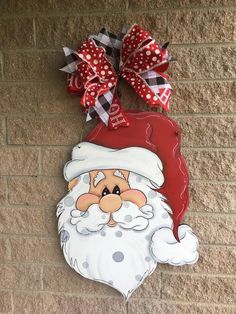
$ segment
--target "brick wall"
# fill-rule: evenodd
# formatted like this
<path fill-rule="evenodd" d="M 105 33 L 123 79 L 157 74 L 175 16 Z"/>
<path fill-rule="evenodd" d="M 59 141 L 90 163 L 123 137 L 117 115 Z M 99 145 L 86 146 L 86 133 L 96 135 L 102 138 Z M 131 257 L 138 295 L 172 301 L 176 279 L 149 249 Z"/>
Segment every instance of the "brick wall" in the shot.
<path fill-rule="evenodd" d="M 236 229 L 235 186 L 236 174 L 234 163 L 235 132 L 236 24 L 236 0 L 143 0 L 96 0 L 77 1 L 51 0 L 0 0 L 0 144 L 0 297 L 0 313 L 124 313 L 128 314 L 169 313 L 235 313 L 236 279 Z M 74 47 L 91 33 L 97 32 L 104 25 L 117 32 L 123 24 L 130 25 L 135 22 L 150 30 L 158 41 L 171 40 L 170 52 L 179 60 L 170 70 L 175 90 L 171 103 L 172 111 L 171 116 L 179 122 L 183 129 L 183 150 L 188 162 L 191 178 L 191 207 L 184 221 L 190 224 L 198 235 L 201 242 L 199 262 L 195 265 L 176 268 L 165 265 L 159 266 L 153 275 L 134 293 L 126 305 L 117 292 L 106 286 L 83 279 L 67 266 L 59 247 L 55 214 L 56 202 L 65 194 L 66 186 L 62 176 L 62 168 L 70 153 L 72 146 L 80 140 L 85 124 L 85 118 L 78 105 L 78 99 L 65 93 L 65 75 L 57 70 L 65 63 L 61 48 L 63 44 Z M 123 83 L 123 98 L 128 107 L 143 107 L 142 103 L 127 86 Z"/>

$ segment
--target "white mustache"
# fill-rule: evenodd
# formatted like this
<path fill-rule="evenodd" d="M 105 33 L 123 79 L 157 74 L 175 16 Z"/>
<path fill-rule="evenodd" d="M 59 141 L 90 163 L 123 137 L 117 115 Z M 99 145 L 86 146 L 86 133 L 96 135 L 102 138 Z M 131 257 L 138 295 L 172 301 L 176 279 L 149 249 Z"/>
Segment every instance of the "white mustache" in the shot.
<path fill-rule="evenodd" d="M 76 225 L 76 228 L 79 233 L 86 235 L 92 232 L 95 232 L 101 230 L 108 222 L 110 217 L 109 213 L 105 213 L 101 211 L 98 205 L 99 204 L 94 204 L 90 206 L 86 212 L 79 211 L 78 209 L 75 209 L 71 211 L 71 221 L 70 219 L 71 224 Z"/>
<path fill-rule="evenodd" d="M 129 201 L 125 201 L 127 202 L 123 202 L 123 204 L 121 208 L 113 214 L 113 217 L 115 221 L 119 224 L 121 228 L 127 229 L 131 229 L 139 231 L 143 230 L 148 226 L 149 222 L 148 222 L 153 216 L 153 207 L 150 205 L 144 205 L 144 206 L 140 208 L 135 204 Z"/>
<path fill-rule="evenodd" d="M 148 220 L 153 217 L 153 209 L 151 205 L 146 205 L 140 208 L 133 203 L 129 201 L 125 201 L 120 209 L 112 214 L 113 219 L 119 224 L 121 228 L 127 229 L 131 229 L 139 231 L 144 230 L 148 225 Z M 100 231 L 108 222 L 110 218 L 110 213 L 105 213 L 100 209 L 98 204 L 92 204 L 85 213 L 77 209 L 71 210 L 71 219 L 70 221 L 72 225 L 76 225 L 76 230 L 81 234 L 87 235 L 93 232 Z"/>

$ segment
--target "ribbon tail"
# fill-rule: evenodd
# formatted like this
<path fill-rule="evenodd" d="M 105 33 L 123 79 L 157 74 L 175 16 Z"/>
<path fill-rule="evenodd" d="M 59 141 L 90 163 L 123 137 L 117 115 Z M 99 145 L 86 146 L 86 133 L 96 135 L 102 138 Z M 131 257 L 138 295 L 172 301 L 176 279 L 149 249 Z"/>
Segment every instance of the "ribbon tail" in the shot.
<path fill-rule="evenodd" d="M 149 105 L 153 107 L 160 106 L 167 111 L 169 111 L 169 99 L 171 94 L 171 90 L 172 90 L 170 85 L 163 76 L 156 72 L 151 70 L 140 74 L 138 74 L 135 72 L 129 72 L 127 71 L 123 72 L 123 76 L 128 83 L 132 86 L 137 94 Z"/>
<path fill-rule="evenodd" d="M 109 118 L 108 127 L 111 129 L 117 129 L 120 127 L 125 127 L 129 126 L 129 122 L 125 114 L 125 112 L 121 104 L 120 100 L 118 96 L 117 89 L 116 89 L 109 112 Z"/>
<path fill-rule="evenodd" d="M 111 106 L 113 100 L 114 92 L 114 87 L 112 90 L 108 90 L 107 92 L 102 95 L 99 96 L 95 101 L 95 105 L 89 108 L 87 112 L 86 122 L 94 118 L 99 117 L 102 122 L 106 125 L 108 125 L 109 121 L 109 110 Z"/>
<path fill-rule="evenodd" d="M 64 52 L 67 65 L 59 69 L 59 70 L 70 74 L 76 72 L 77 68 L 78 65 L 81 61 L 78 56 L 77 52 L 67 47 L 63 47 L 63 50 Z"/>

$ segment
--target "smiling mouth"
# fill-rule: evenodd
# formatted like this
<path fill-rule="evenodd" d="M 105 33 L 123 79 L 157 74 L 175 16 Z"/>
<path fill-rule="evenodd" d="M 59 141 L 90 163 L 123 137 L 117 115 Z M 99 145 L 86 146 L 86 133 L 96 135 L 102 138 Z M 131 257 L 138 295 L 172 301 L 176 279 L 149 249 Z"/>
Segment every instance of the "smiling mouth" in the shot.
<path fill-rule="evenodd" d="M 115 220 L 113 220 L 112 214 L 110 214 L 110 219 L 107 224 L 109 225 L 107 226 L 114 227 L 118 224 L 117 223 Z"/>

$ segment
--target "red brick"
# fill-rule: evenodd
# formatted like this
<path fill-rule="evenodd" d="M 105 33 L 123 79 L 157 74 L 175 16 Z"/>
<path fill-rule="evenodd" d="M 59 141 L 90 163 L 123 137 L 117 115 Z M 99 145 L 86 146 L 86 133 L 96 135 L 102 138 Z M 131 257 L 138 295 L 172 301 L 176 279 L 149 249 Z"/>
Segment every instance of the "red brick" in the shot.
<path fill-rule="evenodd" d="M 227 82 L 221 81 L 219 82 L 184 82 L 179 83 L 175 82 L 172 83 L 173 91 L 171 101 L 171 112 L 180 114 L 187 113 L 236 113 L 236 105 L 235 101 L 236 93 L 236 82 Z"/>
<path fill-rule="evenodd" d="M 58 239 L 58 220 L 56 218 L 56 212 L 55 207 L 50 208 L 52 209 L 47 209 L 45 215 L 45 226 L 46 230 L 49 235 Z"/>
<path fill-rule="evenodd" d="M 1 96 L 0 101 L 0 113 L 2 114 L 6 114 L 10 115 L 12 114 L 29 113 L 33 113 L 37 111 L 36 93 L 36 89 L 30 84 L 25 85 L 27 84 L 7 85 L 5 84 L 0 86 L 0 92 Z"/>
<path fill-rule="evenodd" d="M 64 59 L 63 52 L 49 51 L 45 52 L 41 51 L 29 51 L 25 52 L 17 51 L 12 51 L 3 54 L 4 70 L 4 78 L 7 80 L 18 80 L 22 81 L 41 80 L 56 80 L 64 78 L 64 74 L 58 70 L 64 65 Z"/>
<path fill-rule="evenodd" d="M 45 148 L 43 149 L 42 150 L 42 174 L 47 175 L 54 175 L 61 176 L 62 178 L 63 172 L 63 168 L 65 164 L 71 157 L 71 148 L 66 148 L 68 149 L 62 148 Z"/>
<path fill-rule="evenodd" d="M 235 215 L 227 215 L 221 214 L 209 215 L 199 213 L 193 214 L 189 214 L 185 217 L 184 222 L 191 226 L 195 233 L 199 239 L 200 243 L 211 244 L 234 245 L 236 244 L 236 220 Z"/>
<path fill-rule="evenodd" d="M 200 241 L 199 254 L 200 256 L 198 262 L 192 265 L 186 265 L 179 267 L 175 267 L 167 264 L 159 265 L 160 271 L 166 271 L 180 273 L 184 272 L 189 273 L 209 274 L 232 275 L 233 276 L 236 272 L 236 266 L 235 262 L 236 254 L 236 248 L 232 246 L 203 245 Z"/>
<path fill-rule="evenodd" d="M 34 263 L 49 262 L 54 262 L 58 263 L 60 262 L 64 263 L 65 261 L 60 247 L 59 240 L 54 240 L 43 238 L 29 238 L 22 237 L 20 238 L 10 238 L 12 256 L 12 260 L 19 262 L 30 262 Z M 56 221 L 56 216 L 55 219 Z"/>
<path fill-rule="evenodd" d="M 129 9 L 142 10 L 142 9 L 149 10 L 162 9 L 183 8 L 206 7 L 228 6 L 235 5 L 235 1 L 233 0 L 207 0 L 209 1 L 201 0 L 182 0 L 178 1 L 168 0 L 158 0 L 160 1 L 152 0 L 147 0 L 140 2 L 136 0 L 129 0 Z"/>
<path fill-rule="evenodd" d="M 46 178 L 40 177 L 36 178 L 32 177 L 14 177 L 9 180 L 9 202 L 12 204 L 37 205 L 41 206 L 44 205 L 56 205 L 59 200 L 67 193 L 66 185 L 63 178 L 60 179 L 56 178 Z"/>
<path fill-rule="evenodd" d="M 8 195 L 7 182 L 6 178 L 0 178 L 0 203 L 1 205 L 5 205 L 7 203 Z"/>
<path fill-rule="evenodd" d="M 105 314 L 115 314 L 113 313 L 126 314 L 126 309 L 125 302 L 120 298 L 105 298 L 85 297 L 71 296 L 64 294 L 52 294 L 47 292 L 41 293 L 30 293 L 14 292 L 14 305 L 16 313 L 27 314 L 36 313 L 34 314 L 51 313 L 67 313 L 90 314 Z"/>
<path fill-rule="evenodd" d="M 65 117 L 31 118 L 9 118 L 8 125 L 8 142 L 11 144 L 41 145 L 76 145 L 80 140 L 82 128 L 85 122 L 85 117 L 82 112 L 76 116 L 70 117 Z"/>
<path fill-rule="evenodd" d="M 84 278 L 67 265 L 68 266 L 44 266 L 43 279 L 43 284 L 44 290 L 48 291 L 59 292 L 65 292 L 76 293 L 80 295 L 82 294 L 93 295 L 98 295 L 115 296 L 117 297 L 121 295 L 114 289 L 104 284 L 89 280 Z"/>
<path fill-rule="evenodd" d="M 225 184 L 219 182 L 215 183 L 209 182 L 202 182 L 192 181 L 190 187 L 190 199 L 191 197 L 190 206 L 190 210 L 193 211 L 205 212 L 232 213 L 236 213 L 236 204 L 235 200 L 236 190 L 236 184 L 230 183 Z M 223 197 L 220 196 L 223 195 Z"/>
<path fill-rule="evenodd" d="M 161 299 L 161 273 L 158 268 L 150 275 L 150 276 L 146 278 L 140 287 L 133 293 L 132 297 L 141 299 L 144 298 L 155 298 L 156 300 Z"/>
<path fill-rule="evenodd" d="M 214 314 L 218 313 L 223 314 L 235 314 L 235 308 L 233 307 L 211 304 L 207 304 L 178 302 L 170 302 L 169 300 L 165 302 L 163 301 L 161 302 L 157 300 L 153 299 L 147 299 L 141 300 L 135 299 L 131 299 L 128 304 L 128 314 L 151 314 L 155 313 L 156 314 L 177 314 L 190 313 L 197 314 L 195 313 L 208 314 Z"/>
<path fill-rule="evenodd" d="M 0 284 L 2 289 L 25 289 L 29 290 L 40 289 L 40 267 L 36 266 L 28 265 L 0 265 Z"/>
<path fill-rule="evenodd" d="M 169 13 L 168 19 L 169 21 L 168 25 L 168 29 L 169 39 L 172 44 L 177 43 L 214 43 L 235 41 L 236 37 L 235 27 L 234 26 L 236 22 L 236 14 L 233 8 L 222 10 L 223 9 L 206 10 L 192 10 L 186 11 L 180 10 Z"/>
<path fill-rule="evenodd" d="M 4 238 L 2 240 L 0 237 L 0 262 L 6 262 L 10 260 L 11 260 L 11 252 L 9 240 Z"/>
<path fill-rule="evenodd" d="M 39 209 L 29 208 L 22 208 L 4 207 L 0 207 L 0 233 L 17 234 L 44 234 L 45 227 L 44 224 L 44 211 Z"/>
<path fill-rule="evenodd" d="M 210 46 L 202 47 L 177 47 L 172 46 L 170 49 L 170 54 L 177 58 L 178 62 L 174 62 L 170 67 L 169 74 L 173 80 L 180 80 L 223 79 L 235 79 L 236 67 L 233 63 L 229 64 L 228 60 L 234 60 L 236 53 L 236 49 L 234 46 L 220 47 L 215 47 Z"/>
<path fill-rule="evenodd" d="M 39 153 L 38 149 L 33 148 L 17 147 L 1 147 L 0 152 L 0 175 L 35 175 L 39 174 Z"/>
<path fill-rule="evenodd" d="M 230 117 L 224 117 L 216 116 L 218 117 L 191 116 L 186 117 L 180 117 L 174 118 L 179 124 L 183 132 L 183 146 L 190 147 L 234 147 L 236 138 L 234 130 L 236 127 L 236 120 L 234 116 Z M 227 131 L 227 137 L 226 134 L 226 129 Z"/>
<path fill-rule="evenodd" d="M 4 291 L 0 291 L 0 312 L 3 313 L 7 313 L 12 311 L 11 298 L 11 293 Z"/>
<path fill-rule="evenodd" d="M 206 303 L 214 303 L 230 304 L 234 305 L 236 294 L 236 282 L 235 278 L 219 277 L 209 276 L 201 276 L 193 275 L 195 276 L 180 274 L 182 275 L 167 274 L 163 274 L 162 279 L 162 296 L 164 300 L 172 300 L 188 302 L 188 301 Z"/>
<path fill-rule="evenodd" d="M 101 11 L 99 12 L 110 11 L 118 11 L 123 12 L 126 8 L 127 4 L 127 0 L 119 0 L 119 6 L 117 6 L 117 0 L 103 0 L 99 1 L 93 0 L 87 0 L 85 3 L 83 0 L 79 0 L 75 2 L 71 2 L 67 0 L 62 1 L 52 0 L 51 1 L 45 0 L 37 1 L 39 0 L 30 0 L 32 1 L 25 0 L 17 1 L 11 0 L 3 1 L 0 8 L 3 14 L 12 14 L 13 11 L 15 15 L 16 14 L 24 14 L 35 15 L 39 13 L 49 15 L 53 12 L 58 14 L 65 13 L 77 14 L 83 12 L 94 12 Z"/>
<path fill-rule="evenodd" d="M 146 29 L 152 30 L 152 35 L 157 37 L 158 41 L 166 40 L 167 37 L 166 32 L 166 13 L 159 14 L 159 13 L 151 14 L 153 13 L 121 14 L 123 15 L 108 13 L 104 15 L 92 15 L 93 23 L 91 23 L 91 15 L 58 17 L 39 17 L 36 21 L 37 46 L 41 48 L 48 48 L 61 47 L 62 43 L 69 47 L 75 48 L 85 40 L 89 35 L 98 33 L 106 21 L 105 25 L 108 30 L 117 34 L 121 31 L 124 25 L 131 26 L 138 21 L 141 26 Z M 47 29 L 47 33 L 45 33 L 45 28 Z"/>
<path fill-rule="evenodd" d="M 64 75 L 64 79 L 60 81 L 56 84 L 53 82 L 42 83 L 38 84 L 38 101 L 39 111 L 43 113 L 72 113 L 81 114 L 82 108 L 80 104 L 80 98 L 76 95 L 69 94 L 66 90 L 66 75 Z"/>
<path fill-rule="evenodd" d="M 1 48 L 4 49 L 28 48 L 33 47 L 34 43 L 33 26 L 33 19 L 29 18 L 11 18 L 13 17 L 6 19 L 1 19 L 0 24 L 0 36 Z"/>
<path fill-rule="evenodd" d="M 0 144 L 4 145 L 6 142 L 6 137 L 5 124 L 5 120 L 4 118 L 0 118 Z"/>
<path fill-rule="evenodd" d="M 188 165 L 191 179 L 206 180 L 228 180 L 226 181 L 236 180 L 236 172 L 235 159 L 235 155 L 233 151 L 215 150 L 196 150 L 184 149 L 184 155 L 188 161 Z"/>

